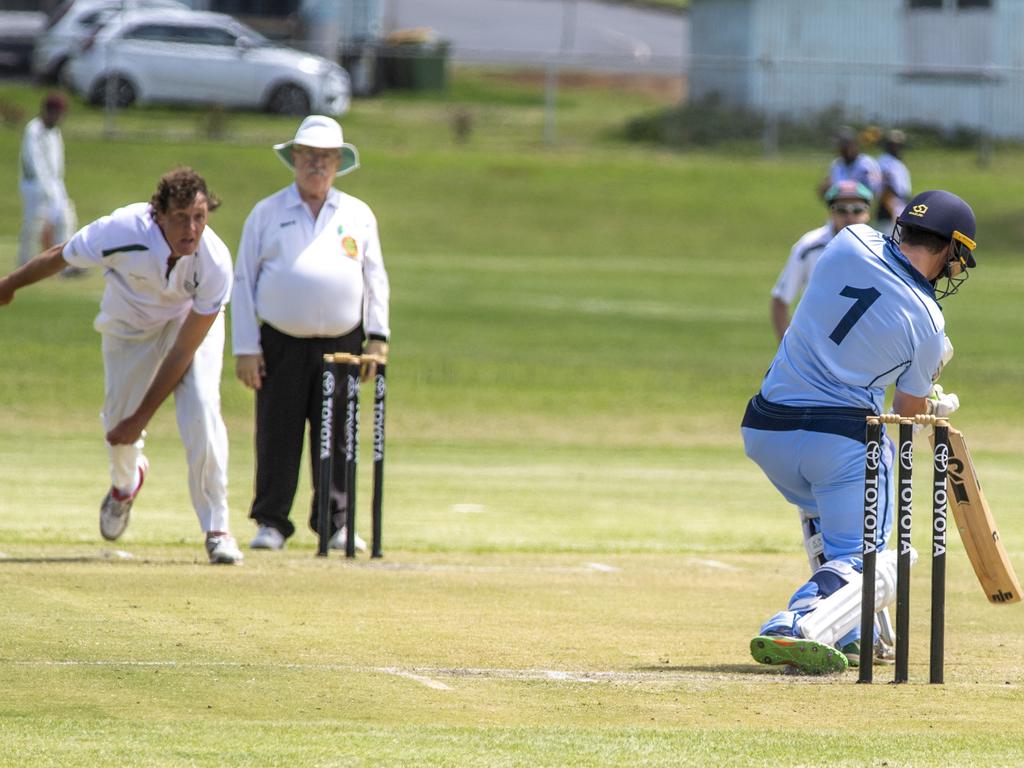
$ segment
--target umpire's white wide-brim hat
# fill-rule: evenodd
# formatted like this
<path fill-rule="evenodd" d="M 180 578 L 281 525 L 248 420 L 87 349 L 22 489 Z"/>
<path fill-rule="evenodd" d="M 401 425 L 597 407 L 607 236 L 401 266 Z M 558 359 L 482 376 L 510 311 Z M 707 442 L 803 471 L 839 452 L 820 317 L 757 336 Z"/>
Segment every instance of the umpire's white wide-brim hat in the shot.
<path fill-rule="evenodd" d="M 285 165 L 294 171 L 294 160 L 291 147 L 295 144 L 321 149 L 337 148 L 341 150 L 341 161 L 336 176 L 343 176 L 359 167 L 359 157 L 356 147 L 344 142 L 342 129 L 339 123 L 330 117 L 319 115 L 310 115 L 303 120 L 292 140 L 274 145 L 275 152 Z"/>

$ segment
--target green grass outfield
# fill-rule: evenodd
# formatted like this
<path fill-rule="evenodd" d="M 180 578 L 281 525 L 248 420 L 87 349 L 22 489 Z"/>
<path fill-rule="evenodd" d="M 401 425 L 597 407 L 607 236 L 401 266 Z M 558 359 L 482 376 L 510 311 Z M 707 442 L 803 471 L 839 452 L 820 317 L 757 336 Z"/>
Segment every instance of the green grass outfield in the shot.
<path fill-rule="evenodd" d="M 345 135 L 361 149 L 364 167 L 343 184 L 377 211 L 393 290 L 384 561 L 314 558 L 315 540 L 303 525 L 284 553 L 250 553 L 240 569 L 208 566 L 188 497 L 172 409 L 164 406 L 149 429 L 150 474 L 125 537 L 114 546 L 100 540 L 95 518 L 108 481 L 98 415 L 103 386 L 98 336 L 91 330 L 102 279 L 54 280 L 27 290 L 0 314 L 0 591 L 0 766 L 273 766 L 432 765 L 1012 766 L 1024 764 L 1018 721 L 1024 702 L 1020 646 L 1024 608 L 988 606 L 954 534 L 949 558 L 945 686 L 927 686 L 928 563 L 915 569 L 910 686 L 856 686 L 853 678 L 804 680 L 753 664 L 746 646 L 763 618 L 781 606 L 807 569 L 795 515 L 742 453 L 737 423 L 773 352 L 767 293 L 795 238 L 824 219 L 811 193 L 828 157 L 802 154 L 767 161 L 740 148 L 729 154 L 667 154 L 620 144 L 613 129 L 657 101 L 644 94 L 562 89 L 559 147 L 543 148 L 541 96 L 525 84 L 496 91 L 493 78 L 467 73 L 445 98 L 391 96 L 355 105 Z M 1024 445 L 1020 436 L 1024 268 L 1020 255 L 1024 154 L 1006 149 L 984 170 L 968 154 L 921 152 L 910 156 L 916 187 L 947 186 L 973 202 L 979 216 L 979 269 L 946 308 L 956 356 L 942 380 L 964 403 L 955 423 L 965 431 L 1010 555 L 1024 568 L 1024 520 L 1019 503 Z M 290 137 L 296 120 L 229 115 L 230 142 L 198 140 L 196 114 L 145 109 L 118 117 L 120 140 L 102 139 L 103 116 L 76 104 L 67 128 L 70 189 L 84 222 L 151 193 L 158 174 L 180 161 L 199 168 L 225 201 L 211 223 L 232 248 L 251 205 L 289 181 L 266 144 Z M 253 530 L 245 517 L 252 484 L 251 395 L 234 379 L 229 358 L 222 390 L 231 443 L 231 522 L 243 543 Z M 13 264 L 20 207 L 15 184 L 19 126 L 0 129 L 0 269 Z M 467 145 L 453 144 L 447 122 L 454 106 L 471 109 L 477 127 Z M 919 472 L 915 542 L 927 551 L 927 473 Z M 39 92 L 4 85 L 0 99 L 31 106 Z M 292 517 L 304 520 L 309 492 L 304 478 Z M 360 515 L 367 521 L 368 474 L 363 466 Z"/>

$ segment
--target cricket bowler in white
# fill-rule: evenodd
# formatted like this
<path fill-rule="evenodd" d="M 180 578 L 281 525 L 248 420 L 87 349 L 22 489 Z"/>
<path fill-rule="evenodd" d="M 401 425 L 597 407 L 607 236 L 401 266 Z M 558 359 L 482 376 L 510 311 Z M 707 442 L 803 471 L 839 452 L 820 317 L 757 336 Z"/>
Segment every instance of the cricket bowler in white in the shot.
<path fill-rule="evenodd" d="M 936 386 L 946 347 L 944 318 L 938 300 L 955 293 L 975 265 L 975 217 L 969 205 L 947 191 L 932 190 L 914 197 L 899 216 L 891 239 L 864 224 L 847 227 L 825 248 L 760 390 L 748 404 L 741 428 L 746 451 L 788 501 L 818 520 L 825 561 L 793 595 L 787 607 L 767 620 L 751 643 L 751 653 L 759 663 L 788 665 L 809 674 L 844 671 L 858 655 L 864 508 L 865 416 L 882 413 L 887 387 L 894 385 L 892 411 L 906 416 L 927 413 L 945 417 L 959 408 L 959 399 Z M 885 437 L 880 476 L 878 527 L 883 543 L 888 537 L 893 524 L 892 442 Z M 879 553 L 875 610 L 879 610 L 895 599 L 895 556 L 890 550 Z"/>
<path fill-rule="evenodd" d="M 100 507 L 100 533 L 108 540 L 117 540 L 128 526 L 130 510 L 149 469 L 143 452 L 145 427 L 164 400 L 173 393 L 179 431 L 187 457 L 190 496 L 206 541 L 207 554 L 212 563 L 231 564 L 242 561 L 242 554 L 229 531 L 227 496 L 228 437 L 220 412 L 220 385 L 224 340 L 224 310 L 231 292 L 233 268 L 228 248 L 207 224 L 208 214 L 220 204 L 197 173 L 187 167 L 164 174 L 150 202 L 128 205 L 80 229 L 69 241 L 52 247 L 0 280 L 0 307 L 11 302 L 16 291 L 60 272 L 65 266 L 103 268 L 106 285 L 94 326 L 101 334 L 106 384 L 102 415 L 110 459 L 111 487 Z"/>

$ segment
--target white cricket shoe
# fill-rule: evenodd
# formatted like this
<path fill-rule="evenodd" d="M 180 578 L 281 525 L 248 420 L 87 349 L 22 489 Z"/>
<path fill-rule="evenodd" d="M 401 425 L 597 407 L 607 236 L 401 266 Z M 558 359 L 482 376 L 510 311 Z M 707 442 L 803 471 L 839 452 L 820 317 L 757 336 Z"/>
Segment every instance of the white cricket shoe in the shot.
<path fill-rule="evenodd" d="M 149 467 L 148 462 L 145 456 L 140 456 L 138 465 L 139 479 L 138 484 L 132 493 L 126 496 L 112 486 L 101 504 L 99 521 L 101 534 L 105 539 L 112 541 L 117 539 L 123 534 L 129 522 L 132 505 L 140 490 Z"/>
<path fill-rule="evenodd" d="M 285 536 L 277 529 L 267 525 L 260 525 L 256 534 L 249 544 L 250 549 L 277 550 L 283 549 L 285 542 Z"/>
<path fill-rule="evenodd" d="M 235 540 L 230 534 L 207 535 L 205 545 L 211 564 L 236 564 L 241 563 L 244 557 Z"/>
<path fill-rule="evenodd" d="M 334 533 L 329 541 L 329 545 L 330 549 L 339 550 L 345 550 L 346 546 L 346 527 L 341 527 Z M 356 551 L 361 552 L 365 552 L 367 548 L 366 542 L 356 533 L 354 538 Z"/>

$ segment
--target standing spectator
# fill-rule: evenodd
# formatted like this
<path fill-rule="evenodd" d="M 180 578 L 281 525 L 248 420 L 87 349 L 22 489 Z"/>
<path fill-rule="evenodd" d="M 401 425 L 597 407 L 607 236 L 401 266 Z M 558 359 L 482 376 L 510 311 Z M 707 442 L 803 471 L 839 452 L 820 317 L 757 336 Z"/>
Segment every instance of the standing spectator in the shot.
<path fill-rule="evenodd" d="M 828 188 L 841 181 L 853 180 L 865 185 L 876 198 L 880 194 L 882 183 L 882 175 L 876 160 L 870 156 L 861 152 L 860 144 L 856 133 L 852 128 L 843 126 L 837 133 L 836 144 L 838 155 L 831 163 L 828 175 L 819 188 L 819 192 L 822 196 Z"/>
<path fill-rule="evenodd" d="M 57 92 L 44 97 L 39 115 L 28 122 L 24 131 L 20 154 L 19 187 L 23 205 L 23 220 L 19 239 L 18 266 L 23 265 L 38 253 L 67 240 L 76 228 L 76 214 L 73 202 L 69 198 L 64 182 L 65 164 L 63 139 L 59 125 L 67 113 L 67 100 Z M 71 276 L 82 272 L 75 267 L 67 267 L 62 274 Z"/>
<path fill-rule="evenodd" d="M 749 646 L 758 663 L 788 665 L 811 674 L 845 670 L 863 642 L 874 642 L 859 636 L 864 507 L 865 417 L 882 413 L 888 387 L 893 386 L 892 411 L 906 417 L 927 413 L 946 418 L 960 406 L 956 395 L 943 393 L 935 383 L 943 365 L 945 317 L 937 301 L 956 292 L 975 264 L 975 215 L 966 202 L 947 191 L 931 190 L 914 197 L 899 216 L 891 239 L 863 223 L 846 227 L 829 243 L 810 279 L 805 295 L 756 395 L 750 400 L 741 425 L 745 450 L 787 500 L 817 520 L 825 562 L 794 592 L 786 608 L 769 618 Z M 879 537 L 883 548 L 893 525 L 893 444 L 886 436 L 881 458 L 879 501 Z M 895 580 L 896 559 L 887 550 L 879 556 L 878 577 L 890 584 Z"/>
<path fill-rule="evenodd" d="M 220 411 L 219 391 L 223 360 L 224 328 L 223 311 L 232 289 L 231 256 L 224 244 L 207 224 L 208 213 L 219 205 L 202 178 L 190 168 L 178 168 L 162 176 L 149 203 L 130 204 L 85 226 L 67 242 L 53 246 L 0 280 L 0 306 L 11 303 L 16 291 L 58 273 L 69 264 L 81 268 L 102 267 L 106 285 L 94 326 L 101 334 L 105 381 L 102 417 L 106 431 L 112 484 L 100 507 L 100 533 L 108 540 L 117 540 L 128 526 L 129 514 L 150 466 L 143 453 L 145 428 L 160 405 L 173 392 L 179 430 L 186 452 L 191 499 L 206 539 L 206 550 L 211 563 L 234 564 L 244 557 L 229 532 L 226 480 L 228 442 Z"/>
<path fill-rule="evenodd" d="M 839 231 L 850 224 L 867 223 L 870 217 L 870 204 L 874 196 L 867 187 L 857 181 L 847 180 L 832 185 L 823 196 L 829 211 L 829 222 L 823 226 L 805 233 L 792 248 L 790 255 L 771 292 L 771 320 L 777 337 L 780 343 L 790 321 L 790 308 L 806 286 L 819 256 L 825 247 Z"/>
<path fill-rule="evenodd" d="M 256 392 L 255 451 L 255 493 L 250 516 L 260 526 L 250 545 L 253 549 L 281 549 L 295 529 L 289 517 L 297 486 L 305 428 L 309 424 L 313 494 L 309 527 L 316 531 L 318 494 L 330 492 L 332 548 L 345 547 L 344 513 L 346 494 L 343 450 L 336 450 L 332 489 L 321 488 L 318 475 L 322 362 L 324 353 L 365 353 L 387 358 L 389 331 L 389 284 L 381 253 L 376 218 L 367 204 L 333 187 L 334 179 L 359 167 L 356 148 L 344 142 L 340 124 L 328 117 L 313 115 L 303 119 L 293 140 L 274 146 L 280 158 L 294 172 L 294 183 L 257 203 L 245 223 L 238 252 L 233 300 L 232 335 L 237 377 Z M 363 367 L 363 379 L 374 375 L 372 365 Z M 365 551 L 365 542 L 357 536 L 357 548 Z"/>
<path fill-rule="evenodd" d="M 906 137 L 903 131 L 893 129 L 886 134 L 884 145 L 885 152 L 877 158 L 882 176 L 882 183 L 877 214 L 877 228 L 884 234 L 891 234 L 895 220 L 902 211 L 911 195 L 912 186 L 910 172 L 901 157 L 906 143 Z"/>

